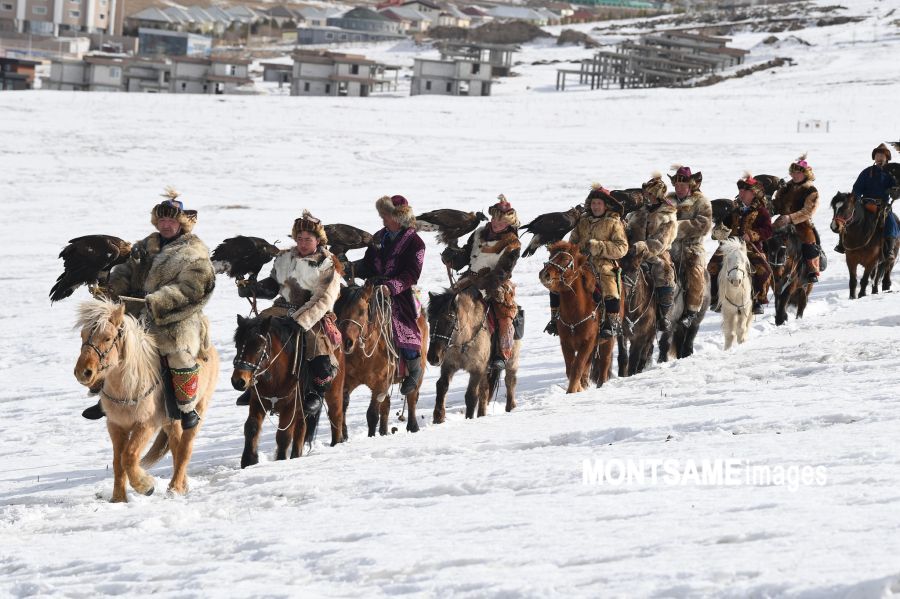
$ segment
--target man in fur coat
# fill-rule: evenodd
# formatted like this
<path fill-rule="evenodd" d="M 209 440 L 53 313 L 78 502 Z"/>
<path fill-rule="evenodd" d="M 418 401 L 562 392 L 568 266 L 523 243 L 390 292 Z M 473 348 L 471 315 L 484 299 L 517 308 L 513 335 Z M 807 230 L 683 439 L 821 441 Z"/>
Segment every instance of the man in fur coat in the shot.
<path fill-rule="evenodd" d="M 420 307 L 414 293 L 413 286 L 418 282 L 424 261 L 425 245 L 414 229 L 415 217 L 409 202 L 401 195 L 383 196 L 376 201 L 376 207 L 385 227 L 374 234 L 373 241 L 362 259 L 352 263 L 351 277 L 374 280 L 391 297 L 393 341 L 406 366 L 406 375 L 401 384 L 400 393 L 406 395 L 418 388 L 424 374 L 420 357 L 422 341 L 417 321 Z"/>
<path fill-rule="evenodd" d="M 717 240 L 723 240 L 731 236 L 745 241 L 747 255 L 753 270 L 752 284 L 754 295 L 752 309 L 754 314 L 763 314 L 762 306 L 767 303 L 768 284 L 772 273 L 763 245 L 766 240 L 773 236 L 771 218 L 765 203 L 765 191 L 763 185 L 748 174 L 737 182 L 739 193 L 739 200 L 736 210 L 718 226 L 713 229 L 712 237 Z M 718 277 L 723 259 L 722 253 L 717 249 L 707 267 L 711 276 L 711 306 L 718 306 Z"/>
<path fill-rule="evenodd" d="M 515 210 L 501 193 L 497 202 L 489 208 L 490 222 L 472 233 L 463 248 L 448 247 L 440 256 L 444 264 L 458 271 L 468 266 L 468 271 L 456 285 L 457 289 L 476 288 L 488 304 L 493 313 L 496 326 L 493 343 L 494 353 L 491 359 L 491 368 L 497 370 L 505 368 L 506 362 L 511 356 L 514 343 L 513 321 L 518 309 L 515 299 L 515 287 L 511 280 L 512 272 L 520 255 L 520 244 L 517 232 L 520 223 Z"/>
<path fill-rule="evenodd" d="M 883 143 L 872 150 L 871 156 L 874 164 L 868 167 L 861 172 L 853 186 L 852 191 L 857 200 L 863 203 L 867 209 L 873 212 L 883 209 L 887 211 L 883 232 L 883 255 L 886 261 L 896 259 L 894 252 L 894 240 L 900 232 L 893 215 L 890 199 L 892 192 L 896 198 L 898 182 L 891 173 L 886 170 L 885 166 L 891 159 L 890 149 Z M 844 253 L 843 245 L 840 240 L 835 250 L 840 253 Z"/>
<path fill-rule="evenodd" d="M 605 316 L 600 331 L 600 336 L 604 338 L 615 337 L 621 333 L 620 298 L 618 279 L 618 259 L 623 257 L 628 250 L 628 243 L 621 217 L 623 206 L 602 186 L 594 184 L 585 201 L 585 212 L 578 220 L 569 238 L 569 242 L 577 246 L 582 253 L 588 256 L 598 281 L 598 287 L 595 291 L 595 301 L 604 303 Z M 559 295 L 550 293 L 551 321 L 545 331 L 556 334 L 556 323 L 559 311 Z"/>
<path fill-rule="evenodd" d="M 773 200 L 774 213 L 780 215 L 773 223 L 773 229 L 779 229 L 793 224 L 795 233 L 801 243 L 801 252 L 807 264 L 807 282 L 817 282 L 819 273 L 819 248 L 816 242 L 816 236 L 812 220 L 818 205 L 818 191 L 812 184 L 815 178 L 812 168 L 807 162 L 805 154 L 789 165 L 790 181 L 775 193 Z"/>
<path fill-rule="evenodd" d="M 168 198 L 151 209 L 151 223 L 158 231 L 136 243 L 128 260 L 111 271 L 107 291 L 112 297 L 127 296 L 143 298 L 143 303 L 127 302 L 130 314 L 138 311 L 146 319 L 148 328 L 171 375 L 177 405 L 181 413 L 181 424 L 184 429 L 194 428 L 200 421 L 195 408 L 198 398 L 199 365 L 198 356 L 209 346 L 208 321 L 202 310 L 211 296 L 215 285 L 215 275 L 206 245 L 192 232 L 197 220 L 197 211 L 185 210 L 175 191 L 170 189 L 163 196 Z M 104 416 L 99 404 L 83 412 L 84 417 L 94 419 Z"/>
<path fill-rule="evenodd" d="M 628 215 L 626 232 L 632 245 L 629 251 L 649 265 L 655 288 L 657 330 L 664 331 L 669 328 L 669 312 L 673 303 L 675 276 L 669 252 L 678 230 L 677 213 L 674 204 L 667 196 L 667 188 L 660 173 L 654 173 L 650 180 L 642 184 L 644 203 L 641 208 Z"/>
<path fill-rule="evenodd" d="M 675 191 L 666 197 L 676 206 L 678 222 L 678 232 L 670 250 L 670 254 L 679 277 L 684 277 L 680 283 L 685 296 L 685 310 L 679 323 L 686 328 L 690 327 L 702 306 L 705 290 L 706 252 L 703 244 L 705 236 L 709 233 L 712 227 L 712 209 L 709 201 L 700 190 L 702 179 L 702 172 L 693 173 L 688 166 L 678 166 L 674 176 L 668 175 Z"/>
<path fill-rule="evenodd" d="M 273 305 L 262 312 L 260 316 L 285 317 L 292 319 L 303 330 L 304 356 L 307 363 L 309 378 L 303 404 L 305 414 L 316 415 L 320 412 L 326 391 L 336 372 L 337 364 L 334 355 L 336 344 L 328 332 L 335 331 L 333 308 L 340 293 L 341 273 L 336 270 L 338 262 L 332 254 L 323 247 L 327 244 L 326 234 L 321 221 L 304 210 L 302 216 L 294 221 L 291 234 L 297 246 L 282 252 L 276 257 L 269 277 L 258 281 L 255 286 L 245 285 L 239 288 L 239 295 L 246 298 L 254 294 L 264 299 L 276 298 Z M 249 389 L 238 398 L 237 405 L 248 405 L 251 397 Z"/>

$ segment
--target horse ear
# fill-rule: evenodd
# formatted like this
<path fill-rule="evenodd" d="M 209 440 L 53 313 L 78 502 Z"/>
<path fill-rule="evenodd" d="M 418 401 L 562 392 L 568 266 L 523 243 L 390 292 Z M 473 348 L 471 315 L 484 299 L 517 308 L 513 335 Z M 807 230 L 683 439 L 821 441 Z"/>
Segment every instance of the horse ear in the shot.
<path fill-rule="evenodd" d="M 271 317 L 266 317 L 263 321 L 261 326 L 260 333 L 264 335 L 268 333 L 270 329 L 272 321 Z"/>
<path fill-rule="evenodd" d="M 239 314 L 237 314 L 237 323 L 238 327 L 242 327 L 243 326 L 247 319 L 243 317 Z"/>
<path fill-rule="evenodd" d="M 110 321 L 115 327 L 121 326 L 124 320 L 125 312 L 125 304 L 119 304 L 112 312 L 110 317 Z"/>

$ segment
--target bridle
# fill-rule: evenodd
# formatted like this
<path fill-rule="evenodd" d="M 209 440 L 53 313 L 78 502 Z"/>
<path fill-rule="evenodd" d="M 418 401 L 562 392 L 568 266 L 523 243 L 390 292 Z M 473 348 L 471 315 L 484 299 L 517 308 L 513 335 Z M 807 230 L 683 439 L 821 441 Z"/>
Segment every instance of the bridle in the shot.
<path fill-rule="evenodd" d="M 545 269 L 551 266 L 559 271 L 560 275 L 559 279 L 568 289 L 574 293 L 573 282 L 575 281 L 575 277 L 579 276 L 575 258 L 571 253 L 564 250 L 559 250 L 551 256 L 544 264 Z M 575 329 L 582 324 L 589 321 L 597 319 L 597 312 L 600 304 L 598 303 L 592 311 L 586 316 L 577 322 L 573 323 L 569 323 L 564 320 L 561 314 L 556 317 L 557 323 L 566 327 L 574 334 Z M 554 262 L 555 257 L 563 255 L 568 257 L 568 262 L 563 265 Z M 574 275 L 567 282 L 566 275 L 570 270 Z M 593 273 L 593 264 L 588 261 L 590 265 Z M 596 273 L 594 275 L 596 279 Z"/>
<path fill-rule="evenodd" d="M 269 359 L 269 355 L 271 346 L 271 338 L 269 333 L 264 334 L 257 333 L 256 338 L 262 340 L 262 348 L 257 354 L 257 360 L 253 362 L 243 359 L 245 347 L 248 345 L 246 341 L 240 345 L 233 361 L 233 366 L 235 370 L 241 370 L 250 372 L 251 377 L 250 386 L 255 387 L 259 379 L 263 377 L 278 357 L 284 350 L 284 344 L 276 355 Z M 264 362 L 266 362 L 265 367 L 260 370 Z"/>
<path fill-rule="evenodd" d="M 105 351 L 101 351 L 99 347 L 93 343 L 93 336 L 98 332 L 99 327 L 94 328 L 89 335 L 87 341 L 83 342 L 81 348 L 88 347 L 94 351 L 97 355 L 99 360 L 99 364 L 98 373 L 106 370 L 109 366 L 106 361 L 106 359 L 109 354 L 122 338 L 124 331 L 124 324 L 118 327 L 116 336 Z"/>
<path fill-rule="evenodd" d="M 467 349 L 474 341 L 486 325 L 488 311 L 486 306 L 483 312 L 482 320 L 469 339 L 462 343 L 451 341 L 458 335 L 459 329 L 459 321 L 457 307 L 457 296 L 453 300 L 449 310 L 450 316 L 444 315 L 438 321 L 450 320 L 451 324 L 447 334 L 440 334 L 437 327 L 432 327 L 430 335 L 430 343 L 434 345 L 434 339 L 439 339 L 446 342 L 445 351 L 455 347 L 459 348 L 460 353 L 464 353 Z"/>
<path fill-rule="evenodd" d="M 628 298 L 625 320 L 627 326 L 632 327 L 638 322 L 642 320 L 654 303 L 653 300 L 656 288 L 655 282 L 651 277 L 649 281 L 642 263 L 637 266 L 637 270 L 644 281 L 648 290 L 648 298 L 645 307 L 638 317 L 633 319 L 629 316 L 634 313 L 641 307 L 633 305 L 636 300 L 636 295 L 633 291 L 637 285 L 638 279 L 636 275 L 633 279 L 623 272 L 621 276 L 623 284 L 623 290 L 627 288 L 626 294 Z"/>

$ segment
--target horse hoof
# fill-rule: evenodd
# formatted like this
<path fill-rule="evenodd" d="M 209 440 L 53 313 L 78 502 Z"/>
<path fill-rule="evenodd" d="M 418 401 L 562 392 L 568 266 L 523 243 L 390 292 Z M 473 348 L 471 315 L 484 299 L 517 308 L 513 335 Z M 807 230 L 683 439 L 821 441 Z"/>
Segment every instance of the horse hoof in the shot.
<path fill-rule="evenodd" d="M 114 496 L 110 498 L 109 502 L 112 503 L 127 503 L 127 497 L 118 497 Z"/>
<path fill-rule="evenodd" d="M 416 433 L 419 431 L 419 427 L 415 419 L 411 420 L 407 423 L 406 430 L 411 433 Z"/>
<path fill-rule="evenodd" d="M 151 486 L 147 491 L 143 492 L 144 497 L 145 496 L 150 496 L 154 494 L 155 488 L 154 486 Z"/>

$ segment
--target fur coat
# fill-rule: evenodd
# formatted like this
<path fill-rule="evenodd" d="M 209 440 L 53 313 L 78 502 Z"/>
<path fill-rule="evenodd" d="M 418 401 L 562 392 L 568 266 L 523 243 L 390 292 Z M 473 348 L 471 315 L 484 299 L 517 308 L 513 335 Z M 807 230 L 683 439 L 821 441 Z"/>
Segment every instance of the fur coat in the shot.
<path fill-rule="evenodd" d="M 745 235 L 749 238 L 747 242 L 747 249 L 764 255 L 763 242 L 771 238 L 773 234 L 771 218 L 763 199 L 755 199 L 748 207 L 741 204 L 738 210 L 734 212 L 718 226 L 713 230 L 713 238 L 717 240 L 723 240 L 729 237 L 743 238 Z"/>
<path fill-rule="evenodd" d="M 160 233 L 154 233 L 135 244 L 131 257 L 110 272 L 109 289 L 115 295 L 143 297 L 146 301 L 141 312 L 147 317 L 150 332 L 154 337 L 162 356 L 181 350 L 196 358 L 202 349 L 208 347 L 208 323 L 202 311 L 212 294 L 215 284 L 215 275 L 206 245 L 195 235 L 187 232 L 162 246 Z"/>
<path fill-rule="evenodd" d="M 510 281 L 513 270 L 520 256 L 521 245 L 515 229 L 509 228 L 499 234 L 491 235 L 488 224 L 475 230 L 462 248 L 448 247 L 442 254 L 442 260 L 454 270 L 459 271 L 468 266 L 472 285 L 483 292 L 486 297 L 495 298 L 502 287 Z"/>
<path fill-rule="evenodd" d="M 676 207 L 678 224 L 677 235 L 671 247 L 673 258 L 687 254 L 693 254 L 705 258 L 704 239 L 712 227 L 712 210 L 710 202 L 699 190 L 695 190 L 686 198 L 679 201 L 674 193 L 670 193 L 667 197 Z"/>
<path fill-rule="evenodd" d="M 773 209 L 776 214 L 789 216 L 791 224 L 795 225 L 810 221 L 818 206 L 818 190 L 807 180 L 799 184 L 792 181 L 777 191 L 773 199 Z"/>
<path fill-rule="evenodd" d="M 626 229 L 627 234 L 634 247 L 635 254 L 645 261 L 652 262 L 659 259 L 660 255 L 669 250 L 677 234 L 678 228 L 676 207 L 665 202 L 653 205 L 644 205 L 641 209 L 629 214 Z"/>
<path fill-rule="evenodd" d="M 589 213 L 580 217 L 568 241 L 578 246 L 581 252 L 589 256 L 594 267 L 598 273 L 608 272 L 617 266 L 617 260 L 625 255 L 628 250 L 628 243 L 621 217 L 616 212 L 606 212 L 602 217 L 595 217 Z"/>

